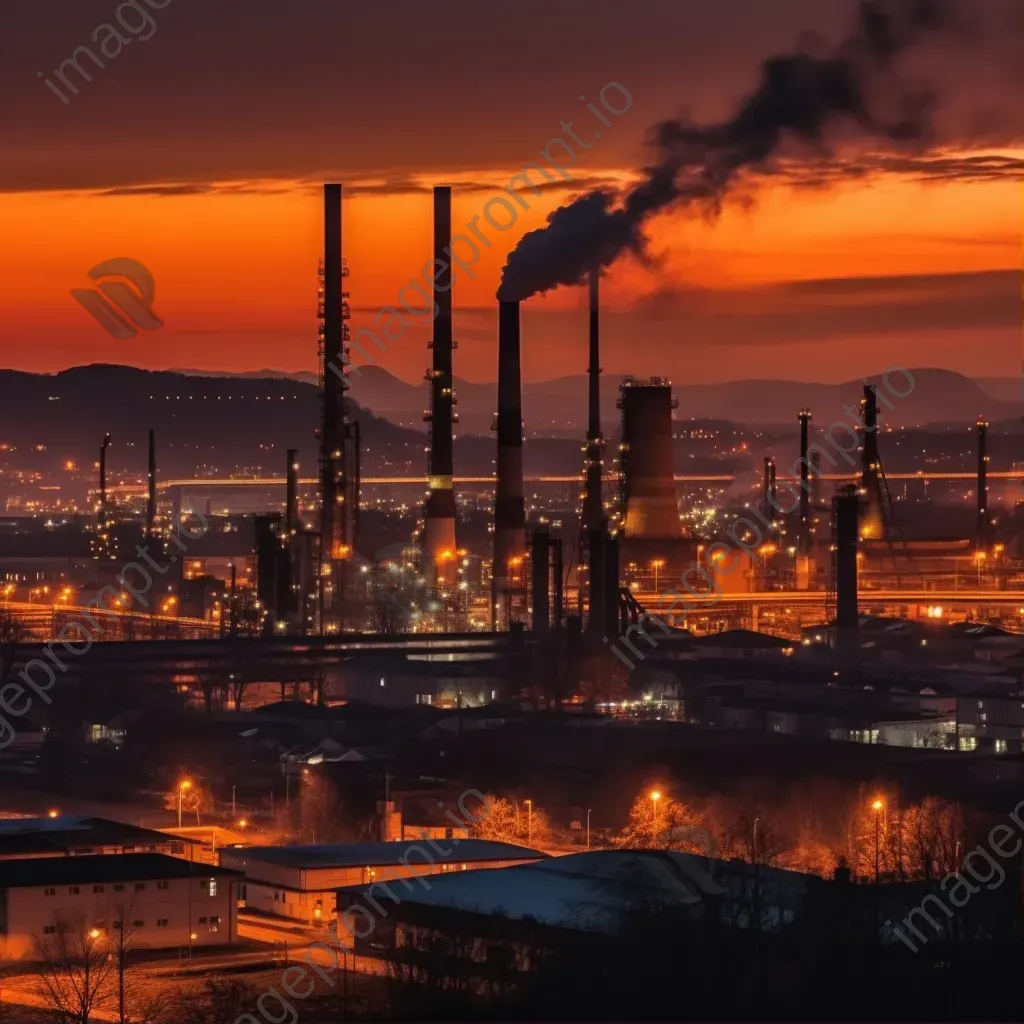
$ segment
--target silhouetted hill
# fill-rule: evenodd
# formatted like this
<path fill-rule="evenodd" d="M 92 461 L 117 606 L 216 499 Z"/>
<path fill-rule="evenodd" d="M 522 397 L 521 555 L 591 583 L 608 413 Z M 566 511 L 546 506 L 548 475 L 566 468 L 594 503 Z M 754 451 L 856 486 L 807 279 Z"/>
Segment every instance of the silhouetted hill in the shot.
<path fill-rule="evenodd" d="M 794 424 L 799 408 L 808 407 L 822 426 L 844 417 L 844 405 L 856 405 L 862 394 L 863 381 L 857 380 L 831 385 L 782 380 L 740 380 L 726 383 L 674 386 L 679 419 L 727 419 L 741 424 Z M 892 398 L 893 410 L 887 410 L 891 427 L 926 425 L 933 422 L 971 422 L 982 413 L 992 422 L 1021 416 L 1020 403 L 1003 400 L 1009 389 L 1000 387 L 996 396 L 969 378 L 951 371 L 925 368 L 909 370 L 914 386 L 906 398 Z M 585 428 L 587 383 L 584 374 L 542 382 L 526 383 L 523 388 L 524 420 L 529 433 L 579 436 Z M 353 395 L 365 407 L 395 423 L 416 428 L 422 419 L 426 387 L 407 384 L 379 366 L 368 366 L 353 377 Z M 495 385 L 455 380 L 461 432 L 481 434 L 489 432 L 495 409 Z M 616 406 L 622 375 L 602 376 L 602 410 L 606 433 L 615 433 L 618 417 Z M 897 372 L 889 378 L 895 392 L 907 391 L 912 382 Z M 867 379 L 881 386 L 881 377 L 874 376 Z"/>
<path fill-rule="evenodd" d="M 304 472 L 314 472 L 320 403 L 316 386 L 287 378 L 193 377 L 170 371 L 149 371 L 118 365 L 95 364 L 44 375 L 0 369 L 0 441 L 20 447 L 43 445 L 61 458 L 95 459 L 105 431 L 112 434 L 111 465 L 120 470 L 141 470 L 145 467 L 148 429 L 156 430 L 161 474 L 172 475 L 235 470 L 236 466 L 283 475 L 287 448 L 297 448 Z M 354 404 L 353 413 L 364 436 L 364 468 L 366 472 L 424 472 L 423 435 L 401 428 Z"/>

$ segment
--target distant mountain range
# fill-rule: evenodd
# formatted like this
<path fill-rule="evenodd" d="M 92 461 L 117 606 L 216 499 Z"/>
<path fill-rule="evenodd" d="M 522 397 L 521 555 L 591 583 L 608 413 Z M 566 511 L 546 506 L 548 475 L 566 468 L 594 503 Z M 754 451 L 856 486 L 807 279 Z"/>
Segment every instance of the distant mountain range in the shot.
<path fill-rule="evenodd" d="M 109 465 L 113 478 L 145 473 L 147 430 L 156 430 L 160 476 L 283 475 L 287 449 L 296 448 L 303 476 L 315 476 L 321 404 L 317 384 L 290 374 L 198 375 L 94 364 L 47 375 L 0 370 L 0 494 L 38 473 L 68 481 L 93 481 L 100 443 L 106 431 L 113 434 Z M 768 451 L 783 459 L 795 457 L 797 411 L 805 405 L 813 411 L 815 432 L 839 420 L 853 424 L 852 408 L 863 392 L 859 380 L 840 385 L 813 385 L 782 380 L 677 387 L 677 421 L 696 420 L 698 438 L 679 428 L 674 448 L 677 472 L 759 472 L 761 454 Z M 426 475 L 427 461 L 424 421 L 425 386 L 410 386 L 377 367 L 368 367 L 352 378 L 352 416 L 360 423 L 364 475 Z M 911 370 L 914 388 L 905 398 L 891 397 L 892 411 L 881 408 L 893 427 L 956 422 L 959 437 L 980 412 L 993 426 L 991 457 L 1002 466 L 1017 458 L 1017 438 L 999 434 L 999 421 L 1016 434 L 1022 429 L 1018 405 L 997 399 L 972 380 L 946 370 Z M 581 466 L 580 442 L 586 413 L 585 376 L 525 385 L 524 398 L 527 443 L 523 461 L 527 473 L 576 474 Z M 462 475 L 491 475 L 494 466 L 493 385 L 461 382 L 458 386 L 461 423 L 456 432 L 456 463 Z M 615 401 L 619 377 L 602 380 L 606 437 L 613 447 L 619 438 Z M 957 442 L 948 446 L 951 462 L 969 469 L 970 448 Z M 893 469 L 905 462 L 901 450 L 889 451 Z M 908 377 L 891 380 L 896 392 L 909 389 Z"/>
<path fill-rule="evenodd" d="M 832 385 L 783 380 L 740 380 L 723 383 L 674 386 L 678 419 L 725 419 L 749 425 L 775 425 L 793 423 L 800 408 L 810 408 L 818 424 L 844 417 L 843 406 L 860 401 L 863 386 L 860 379 Z M 909 370 L 914 389 L 904 398 L 892 397 L 893 410 L 886 410 L 892 427 L 971 422 L 981 414 L 994 424 L 1003 420 L 1020 421 L 1022 414 L 1022 380 L 1015 378 L 971 379 L 953 371 L 927 368 Z M 530 433 L 577 436 L 585 429 L 587 384 L 584 374 L 523 385 L 524 420 Z M 360 406 L 399 425 L 422 431 L 427 386 L 407 384 L 379 366 L 364 366 L 353 372 L 351 396 Z M 495 410 L 495 386 L 455 379 L 461 433 L 481 434 L 489 431 Z M 618 390 L 624 376 L 607 374 L 602 376 L 602 411 L 606 432 L 616 430 Z M 295 380 L 316 385 L 316 374 L 254 371 L 237 376 Z M 893 390 L 900 394 L 911 388 L 911 380 L 896 371 L 889 377 Z M 213 376 L 195 371 L 179 371 L 188 375 Z M 883 387 L 880 376 L 868 378 Z"/>

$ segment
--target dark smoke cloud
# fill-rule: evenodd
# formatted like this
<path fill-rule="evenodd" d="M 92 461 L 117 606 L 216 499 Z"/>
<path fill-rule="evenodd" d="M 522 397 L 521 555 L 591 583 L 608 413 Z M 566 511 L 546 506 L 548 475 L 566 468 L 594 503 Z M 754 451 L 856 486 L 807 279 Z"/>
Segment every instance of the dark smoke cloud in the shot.
<path fill-rule="evenodd" d="M 607 267 L 625 252 L 645 257 L 644 227 L 649 217 L 672 206 L 690 205 L 715 214 L 744 175 L 768 170 L 787 140 L 794 139 L 827 156 L 826 135 L 837 126 L 852 126 L 859 135 L 895 143 L 915 142 L 928 136 L 933 96 L 901 85 L 894 77 L 895 60 L 923 37 L 949 26 L 948 0 L 862 0 L 853 34 L 830 53 L 819 57 L 805 48 L 764 61 L 759 85 L 728 122 L 701 126 L 684 119 L 665 120 L 651 128 L 649 142 L 656 156 L 638 185 L 622 195 L 606 188 L 592 191 L 549 214 L 547 226 L 525 234 L 507 260 L 497 298 L 514 302 L 562 285 L 581 284 L 591 266 Z"/>

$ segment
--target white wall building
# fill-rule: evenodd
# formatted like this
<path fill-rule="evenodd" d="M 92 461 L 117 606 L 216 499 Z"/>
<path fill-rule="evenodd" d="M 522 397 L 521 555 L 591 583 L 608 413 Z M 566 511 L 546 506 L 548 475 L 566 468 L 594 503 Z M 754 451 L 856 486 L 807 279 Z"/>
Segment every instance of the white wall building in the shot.
<path fill-rule="evenodd" d="M 440 874 L 477 868 L 495 868 L 533 862 L 547 857 L 545 853 L 506 843 L 456 837 L 451 839 L 266 847 L 221 850 L 221 865 L 244 872 L 243 898 L 247 907 L 314 925 L 328 921 L 335 916 L 335 890 L 341 887 L 393 878 Z"/>
<path fill-rule="evenodd" d="M 191 864 L 183 859 L 157 854 L 125 854 L 76 857 L 40 857 L 0 862 L 0 960 L 32 957 L 36 940 L 56 931 L 59 921 L 77 922 L 87 929 L 97 928 L 103 936 L 114 936 L 122 919 L 132 931 L 132 949 L 182 948 L 225 945 L 237 941 L 237 911 L 240 874 L 226 868 Z"/>

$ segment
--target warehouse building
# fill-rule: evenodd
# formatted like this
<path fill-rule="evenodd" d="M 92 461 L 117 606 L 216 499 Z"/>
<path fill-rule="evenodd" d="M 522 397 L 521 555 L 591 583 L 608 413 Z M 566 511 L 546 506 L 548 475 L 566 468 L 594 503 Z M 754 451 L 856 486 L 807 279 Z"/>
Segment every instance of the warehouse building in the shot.
<path fill-rule="evenodd" d="M 220 867 L 194 865 L 180 858 L 148 853 L 74 857 L 35 857 L 3 861 L 0 867 L 0 959 L 32 958 L 37 942 L 57 932 L 62 926 L 97 932 L 96 942 L 114 938 L 121 927 L 131 929 L 133 949 L 189 948 L 230 944 L 237 941 L 237 908 L 241 873 Z"/>
<path fill-rule="evenodd" d="M 60 814 L 56 810 L 51 817 L 0 819 L 0 861 L 33 857 L 63 857 L 108 854 L 156 853 L 186 856 L 193 843 L 188 837 L 160 832 L 98 817 Z"/>
<path fill-rule="evenodd" d="M 547 858 L 548 854 L 512 844 L 475 839 L 402 841 L 225 849 L 221 851 L 221 865 L 245 873 L 242 898 L 247 907 L 314 925 L 331 920 L 335 915 L 335 891 L 339 888 L 384 880 L 526 864 Z"/>

